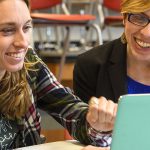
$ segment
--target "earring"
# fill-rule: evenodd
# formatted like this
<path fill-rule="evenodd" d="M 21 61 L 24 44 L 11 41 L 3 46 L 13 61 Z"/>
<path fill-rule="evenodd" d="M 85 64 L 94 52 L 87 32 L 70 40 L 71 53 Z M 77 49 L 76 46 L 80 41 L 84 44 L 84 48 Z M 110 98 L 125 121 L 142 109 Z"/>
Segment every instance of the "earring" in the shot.
<path fill-rule="evenodd" d="M 123 44 L 127 43 L 126 37 L 124 31 L 121 37 L 121 41 Z"/>

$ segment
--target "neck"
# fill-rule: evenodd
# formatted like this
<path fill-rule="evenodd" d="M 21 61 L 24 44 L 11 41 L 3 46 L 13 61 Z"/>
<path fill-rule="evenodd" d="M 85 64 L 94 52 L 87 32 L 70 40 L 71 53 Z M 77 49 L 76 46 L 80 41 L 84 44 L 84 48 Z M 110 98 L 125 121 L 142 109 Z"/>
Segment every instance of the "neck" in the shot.
<path fill-rule="evenodd" d="M 146 85 L 150 85 L 150 63 L 148 62 L 142 62 L 137 60 L 137 61 L 132 58 L 130 58 L 130 56 L 126 59 L 128 59 L 127 62 L 128 62 L 127 65 L 127 72 L 128 76 L 137 81 Z"/>

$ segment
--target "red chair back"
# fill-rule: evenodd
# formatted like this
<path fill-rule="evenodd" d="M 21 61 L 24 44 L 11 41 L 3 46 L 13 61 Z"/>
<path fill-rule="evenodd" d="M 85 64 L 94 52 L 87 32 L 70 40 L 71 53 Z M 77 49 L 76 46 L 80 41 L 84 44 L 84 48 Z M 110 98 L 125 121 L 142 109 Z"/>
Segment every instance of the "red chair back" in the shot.
<path fill-rule="evenodd" d="M 120 12 L 121 7 L 120 9 L 121 1 L 122 0 L 103 0 L 103 5 L 107 8 L 115 11 L 119 11 Z"/>
<path fill-rule="evenodd" d="M 61 4 L 62 2 L 62 0 L 30 0 L 30 4 L 31 10 L 45 9 L 50 8 L 57 5 L 57 4 Z"/>

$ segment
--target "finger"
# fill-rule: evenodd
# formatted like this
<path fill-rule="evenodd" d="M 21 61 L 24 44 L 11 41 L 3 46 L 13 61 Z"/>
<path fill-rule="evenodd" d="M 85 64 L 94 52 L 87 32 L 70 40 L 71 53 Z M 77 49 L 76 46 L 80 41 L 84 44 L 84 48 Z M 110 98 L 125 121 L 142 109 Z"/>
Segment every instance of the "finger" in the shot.
<path fill-rule="evenodd" d="M 99 103 L 99 102 L 98 98 L 94 97 L 93 96 L 90 100 L 89 105 L 98 105 Z"/>
<path fill-rule="evenodd" d="M 99 100 L 99 106 L 98 107 L 99 113 L 98 117 L 99 115 L 99 123 L 104 123 L 106 119 L 106 111 L 107 99 L 104 97 L 100 97 Z"/>
<path fill-rule="evenodd" d="M 92 97 L 90 100 L 89 105 L 88 120 L 94 122 L 96 122 L 98 119 L 98 99 L 96 97 Z M 89 119 L 90 119 L 91 120 L 89 120 Z"/>
<path fill-rule="evenodd" d="M 115 122 L 116 116 L 117 114 L 118 104 L 115 104 L 113 115 L 112 122 Z"/>
<path fill-rule="evenodd" d="M 106 109 L 106 113 L 105 122 L 108 123 L 114 123 L 112 121 L 114 117 L 114 112 L 115 106 L 116 106 L 114 102 L 110 100 L 108 100 L 107 103 Z"/>

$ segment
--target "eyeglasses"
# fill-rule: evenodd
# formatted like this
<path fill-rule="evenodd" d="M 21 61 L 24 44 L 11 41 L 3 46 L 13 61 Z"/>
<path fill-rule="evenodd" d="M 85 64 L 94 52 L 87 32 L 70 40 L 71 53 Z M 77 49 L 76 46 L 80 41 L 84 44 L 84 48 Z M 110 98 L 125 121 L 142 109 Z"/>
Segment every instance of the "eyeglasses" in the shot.
<path fill-rule="evenodd" d="M 143 27 L 147 26 L 150 22 L 150 19 L 148 18 L 149 17 L 143 14 L 135 14 L 129 13 L 128 16 L 128 21 L 136 25 Z"/>

